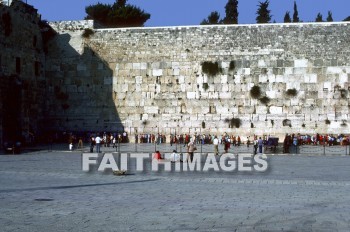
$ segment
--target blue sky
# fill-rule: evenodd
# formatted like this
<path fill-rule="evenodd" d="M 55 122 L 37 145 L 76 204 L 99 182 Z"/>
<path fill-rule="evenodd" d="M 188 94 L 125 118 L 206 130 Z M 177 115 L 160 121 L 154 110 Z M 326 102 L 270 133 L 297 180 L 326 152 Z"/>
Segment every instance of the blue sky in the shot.
<path fill-rule="evenodd" d="M 228 0 L 128 0 L 127 3 L 138 6 L 146 12 L 151 14 L 151 18 L 146 22 L 145 26 L 153 27 L 158 26 L 198 25 L 204 19 L 213 11 L 218 11 L 223 18 L 225 15 L 225 6 Z M 85 11 L 85 6 L 97 3 L 98 2 L 111 4 L 116 0 L 27 0 L 27 3 L 37 8 L 43 19 L 50 21 L 69 20 L 81 20 L 86 16 Z M 322 13 L 324 20 L 329 10 L 332 12 L 334 21 L 341 21 L 350 15 L 350 0 L 297 0 L 299 18 L 305 22 L 314 21 L 318 12 Z M 259 0 L 239 0 L 239 24 L 255 23 L 256 11 Z M 270 8 L 272 16 L 272 21 L 282 22 L 286 11 L 290 11 L 292 17 L 293 11 L 293 4 L 294 0 L 270 0 Z"/>

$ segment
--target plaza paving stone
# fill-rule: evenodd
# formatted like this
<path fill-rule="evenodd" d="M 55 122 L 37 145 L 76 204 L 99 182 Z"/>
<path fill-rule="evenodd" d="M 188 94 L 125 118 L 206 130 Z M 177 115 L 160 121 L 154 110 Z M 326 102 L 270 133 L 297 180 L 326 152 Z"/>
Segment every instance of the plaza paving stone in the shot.
<path fill-rule="evenodd" d="M 269 168 L 267 172 L 163 172 L 137 172 L 131 169 L 126 176 L 116 176 L 108 172 L 82 172 L 81 165 L 82 152 L 77 150 L 70 152 L 62 150 L 44 150 L 13 155 L 0 155 L 0 231 L 350 231 L 350 167 L 350 156 L 336 155 L 268 155 Z"/>

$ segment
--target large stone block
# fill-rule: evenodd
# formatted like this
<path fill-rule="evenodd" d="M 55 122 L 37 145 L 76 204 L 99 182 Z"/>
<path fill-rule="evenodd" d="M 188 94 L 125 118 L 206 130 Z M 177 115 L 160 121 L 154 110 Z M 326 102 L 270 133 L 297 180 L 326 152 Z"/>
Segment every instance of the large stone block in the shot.
<path fill-rule="evenodd" d="M 153 69 L 152 72 L 152 76 L 162 76 L 163 74 L 163 70 L 161 69 Z"/>
<path fill-rule="evenodd" d="M 158 114 L 159 107 L 157 106 L 145 106 L 144 108 L 144 112 L 147 114 Z"/>
<path fill-rule="evenodd" d="M 294 60 L 294 67 L 299 68 L 304 68 L 308 67 L 309 63 L 307 59 L 298 59 Z"/>

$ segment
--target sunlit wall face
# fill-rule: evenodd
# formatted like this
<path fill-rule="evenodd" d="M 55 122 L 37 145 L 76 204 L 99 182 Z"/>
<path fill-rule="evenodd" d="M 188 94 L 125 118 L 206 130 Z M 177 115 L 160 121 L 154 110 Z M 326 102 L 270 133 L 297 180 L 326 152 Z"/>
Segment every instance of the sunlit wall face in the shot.
<path fill-rule="evenodd" d="M 12 2 L 12 0 L 0 0 L 0 4 L 1 3 L 5 5 L 10 6 Z"/>

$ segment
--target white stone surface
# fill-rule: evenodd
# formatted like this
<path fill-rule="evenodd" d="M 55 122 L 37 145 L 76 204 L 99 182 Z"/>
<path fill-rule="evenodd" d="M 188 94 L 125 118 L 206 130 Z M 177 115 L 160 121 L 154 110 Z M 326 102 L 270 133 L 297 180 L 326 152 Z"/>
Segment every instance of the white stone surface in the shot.
<path fill-rule="evenodd" d="M 155 76 L 162 76 L 163 74 L 163 69 L 153 69 L 152 71 L 152 75 Z"/>
<path fill-rule="evenodd" d="M 294 67 L 299 68 L 304 68 L 308 67 L 308 60 L 306 59 L 298 59 L 294 60 Z"/>
<path fill-rule="evenodd" d="M 275 106 L 271 106 L 269 109 L 270 114 L 282 114 L 283 112 L 283 107 Z"/>

